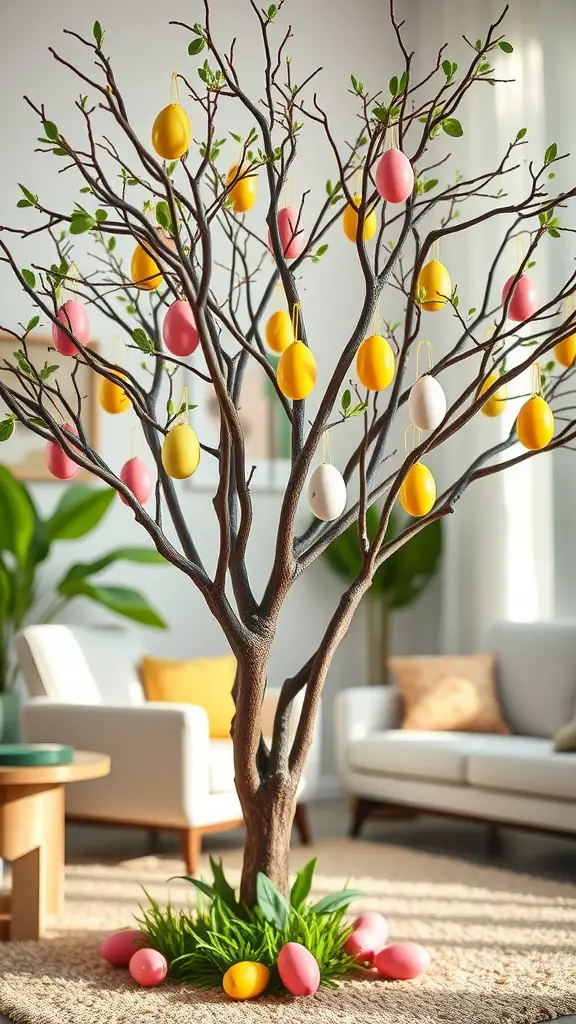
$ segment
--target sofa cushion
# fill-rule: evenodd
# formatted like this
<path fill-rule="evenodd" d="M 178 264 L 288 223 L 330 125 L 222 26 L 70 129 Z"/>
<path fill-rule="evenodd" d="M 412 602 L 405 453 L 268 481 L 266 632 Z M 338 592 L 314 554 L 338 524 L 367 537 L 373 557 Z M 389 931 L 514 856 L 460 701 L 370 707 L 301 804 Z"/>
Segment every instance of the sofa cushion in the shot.
<path fill-rule="evenodd" d="M 369 773 L 405 775 L 423 778 L 433 778 L 460 784 L 464 783 L 466 771 L 465 754 L 458 746 L 463 734 L 443 732 L 427 733 L 403 730 L 384 730 L 350 743 L 348 750 L 349 764 L 354 769 Z"/>
<path fill-rule="evenodd" d="M 231 739 L 211 739 L 209 747 L 209 784 L 211 793 L 226 793 L 234 791 L 234 772 L 233 745 Z"/>
<path fill-rule="evenodd" d="M 576 710 L 576 622 L 567 620 L 529 623 L 502 623 L 491 630 L 489 646 L 495 655 L 498 690 L 505 718 L 514 732 L 522 736 L 550 738 L 573 717 Z"/>
<path fill-rule="evenodd" d="M 498 750 L 477 750 L 468 756 L 466 777 L 469 784 L 479 787 L 543 796 L 553 799 L 576 800 L 576 753 L 555 754 L 551 741 L 543 739 L 513 736 Z"/>

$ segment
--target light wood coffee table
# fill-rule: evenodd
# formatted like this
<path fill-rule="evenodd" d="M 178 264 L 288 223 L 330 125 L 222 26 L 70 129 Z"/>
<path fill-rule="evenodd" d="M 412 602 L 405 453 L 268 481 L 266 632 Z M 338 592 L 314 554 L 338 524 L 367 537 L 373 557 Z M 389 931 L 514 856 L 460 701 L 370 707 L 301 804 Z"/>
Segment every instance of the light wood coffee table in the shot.
<path fill-rule="evenodd" d="M 12 890 L 0 912 L 0 939 L 38 939 L 44 932 L 48 918 L 61 915 L 63 906 L 64 853 L 64 788 L 67 783 L 97 779 L 107 775 L 110 770 L 110 757 L 100 753 L 76 751 L 72 763 L 55 766 L 16 767 L 0 765 L 0 857 L 12 863 Z"/>

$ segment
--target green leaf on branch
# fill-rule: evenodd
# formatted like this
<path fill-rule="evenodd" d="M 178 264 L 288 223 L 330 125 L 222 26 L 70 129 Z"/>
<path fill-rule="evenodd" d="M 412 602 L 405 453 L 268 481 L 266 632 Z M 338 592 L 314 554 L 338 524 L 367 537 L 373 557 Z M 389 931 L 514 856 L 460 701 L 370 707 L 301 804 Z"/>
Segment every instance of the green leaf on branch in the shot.
<path fill-rule="evenodd" d="M 553 237 L 554 238 L 560 238 L 561 234 L 559 230 L 558 230 L 554 227 L 549 227 L 548 230 L 549 235 Z"/>
<path fill-rule="evenodd" d="M 157 221 L 164 229 L 172 234 L 176 233 L 169 205 L 165 200 L 161 200 L 156 205 L 155 212 Z"/>
<path fill-rule="evenodd" d="M 52 154 L 58 157 L 69 156 L 69 152 L 61 147 L 56 147 L 52 149 Z"/>
<path fill-rule="evenodd" d="M 324 244 L 319 247 L 317 251 L 312 255 L 312 262 L 315 263 L 319 262 L 323 255 L 327 252 L 329 247 L 328 244 Z"/>
<path fill-rule="evenodd" d="M 205 41 L 202 37 L 198 37 L 189 44 L 188 49 L 188 55 L 194 56 L 202 52 L 205 46 Z"/>
<path fill-rule="evenodd" d="M 475 45 L 476 50 L 479 52 L 482 50 L 483 46 L 482 40 L 481 39 L 477 39 Z"/>
<path fill-rule="evenodd" d="M 39 417 L 30 417 L 27 421 L 27 426 L 31 427 L 34 426 L 42 428 L 47 428 L 47 425 L 45 421 Z"/>
<path fill-rule="evenodd" d="M 399 93 L 399 81 L 397 76 L 393 76 L 389 82 L 389 91 L 394 99 Z"/>
<path fill-rule="evenodd" d="M 84 212 L 75 211 L 72 215 L 72 217 L 69 229 L 71 234 L 81 234 L 93 229 L 97 223 L 92 216 Z"/>
<path fill-rule="evenodd" d="M 388 118 L 389 114 L 389 109 L 384 106 L 376 106 L 372 111 L 372 116 L 376 118 L 380 122 L 384 122 Z"/>
<path fill-rule="evenodd" d="M 442 69 L 446 75 L 447 83 L 451 81 L 455 74 L 458 68 L 458 64 L 449 60 L 444 60 L 442 64 Z"/>
<path fill-rule="evenodd" d="M 150 339 L 142 328 L 136 328 L 133 332 L 132 337 L 135 343 L 142 352 L 149 353 L 154 352 L 154 342 Z"/>
<path fill-rule="evenodd" d="M 442 122 L 442 129 L 448 136 L 456 138 L 463 136 L 463 129 L 460 121 L 454 118 L 445 118 Z"/>
<path fill-rule="evenodd" d="M 38 202 L 38 196 L 34 194 L 28 189 L 23 185 L 19 182 L 19 187 L 23 194 L 26 200 L 32 205 L 36 205 Z"/>
<path fill-rule="evenodd" d="M 21 372 L 28 376 L 32 375 L 32 368 L 25 354 L 22 350 L 18 350 L 13 353 L 13 355 L 16 361 Z"/>
<path fill-rule="evenodd" d="M 97 209 L 95 213 L 95 218 L 98 223 L 102 223 L 106 221 L 108 216 L 107 212 L 102 209 Z"/>
<path fill-rule="evenodd" d="M 342 410 L 345 414 L 351 405 L 351 391 L 347 389 L 342 395 L 341 404 Z"/>
<path fill-rule="evenodd" d="M 272 21 L 276 17 L 278 10 L 277 5 L 273 4 L 268 7 L 268 9 L 266 13 L 266 17 L 268 22 Z"/>
<path fill-rule="evenodd" d="M 357 79 L 354 75 L 351 75 L 351 81 L 354 92 L 358 95 L 363 95 L 364 90 L 364 86 L 362 82 Z"/>
<path fill-rule="evenodd" d="M 9 417 L 0 422 L 0 442 L 4 442 L 10 439 L 10 438 L 14 432 L 15 426 L 14 418 Z"/>
<path fill-rule="evenodd" d="M 39 375 L 42 380 L 47 380 L 55 372 L 59 369 L 58 364 L 54 364 L 50 365 L 46 361 L 44 367 L 39 371 Z"/>
<path fill-rule="evenodd" d="M 399 89 L 398 95 L 401 95 L 407 88 L 409 81 L 410 76 L 408 71 L 404 71 L 400 78 L 398 89 Z"/>
<path fill-rule="evenodd" d="M 518 132 L 516 136 L 516 140 L 514 141 L 519 141 L 523 139 L 526 135 L 527 133 L 527 128 L 523 128 L 518 131 Z"/>
<path fill-rule="evenodd" d="M 40 318 L 37 314 L 28 322 L 25 333 L 27 334 L 34 330 L 37 326 L 39 322 Z"/>
<path fill-rule="evenodd" d="M 424 194 L 432 190 L 439 183 L 439 179 L 430 179 L 426 181 L 423 179 L 416 179 L 416 194 L 419 195 Z"/>
<path fill-rule="evenodd" d="M 22 277 L 28 286 L 33 289 L 35 287 L 36 281 L 35 274 L 31 270 L 27 269 L 22 269 L 21 273 Z"/>
<path fill-rule="evenodd" d="M 32 207 L 34 204 L 25 199 L 22 199 L 17 202 L 17 208 L 21 208 Z"/>
<path fill-rule="evenodd" d="M 552 143 L 547 149 L 545 153 L 544 162 L 546 166 L 555 160 L 557 156 L 557 143 Z"/>
<path fill-rule="evenodd" d="M 105 37 L 105 32 L 100 25 L 99 21 L 95 21 L 93 27 L 93 36 L 95 40 L 97 46 L 100 50 L 102 44 Z"/>
<path fill-rule="evenodd" d="M 56 124 L 50 121 L 42 121 L 44 133 L 49 141 L 54 142 L 58 137 L 59 133 Z"/>
<path fill-rule="evenodd" d="M 107 245 L 107 250 L 110 254 L 115 249 L 116 245 L 116 238 L 112 236 L 112 237 L 109 238 Z"/>
<path fill-rule="evenodd" d="M 498 44 L 502 51 L 508 54 L 513 52 L 514 48 L 510 43 L 504 40 L 500 40 Z"/>
<path fill-rule="evenodd" d="M 290 907 L 286 899 L 267 876 L 261 872 L 258 872 L 256 889 L 258 906 L 265 920 L 279 931 L 283 928 L 290 911 Z"/>
<path fill-rule="evenodd" d="M 476 311 L 476 307 L 473 307 L 468 310 L 467 317 L 469 319 L 474 315 Z"/>

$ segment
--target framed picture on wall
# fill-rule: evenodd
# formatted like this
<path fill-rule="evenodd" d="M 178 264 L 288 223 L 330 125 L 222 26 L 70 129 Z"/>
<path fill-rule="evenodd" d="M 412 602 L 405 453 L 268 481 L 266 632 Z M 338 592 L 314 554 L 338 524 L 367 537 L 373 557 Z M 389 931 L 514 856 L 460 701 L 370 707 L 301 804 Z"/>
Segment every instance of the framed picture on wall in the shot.
<path fill-rule="evenodd" d="M 46 441 L 17 422 L 12 437 L 0 447 L 0 463 L 8 467 L 17 478 L 30 481 L 55 481 L 46 466 L 45 455 Z M 47 335 L 30 335 L 27 340 L 28 353 L 31 361 L 37 369 L 41 369 L 46 362 L 50 365 L 58 365 L 59 371 L 55 374 L 64 397 L 72 407 L 76 409 L 77 397 L 71 374 L 76 361 L 55 351 L 51 337 Z M 99 377 L 87 366 L 80 364 L 76 376 L 76 381 L 82 400 L 82 420 L 91 447 L 98 448 L 98 393 Z M 14 364 L 13 353 L 20 347 L 18 341 L 10 335 L 0 333 L 0 379 L 14 385 L 14 375 L 6 369 L 6 360 Z M 76 478 L 77 482 L 90 479 L 92 475 L 81 469 Z M 10 411 L 0 397 L 0 420 Z M 97 346 L 91 342 L 91 348 L 97 351 Z"/>

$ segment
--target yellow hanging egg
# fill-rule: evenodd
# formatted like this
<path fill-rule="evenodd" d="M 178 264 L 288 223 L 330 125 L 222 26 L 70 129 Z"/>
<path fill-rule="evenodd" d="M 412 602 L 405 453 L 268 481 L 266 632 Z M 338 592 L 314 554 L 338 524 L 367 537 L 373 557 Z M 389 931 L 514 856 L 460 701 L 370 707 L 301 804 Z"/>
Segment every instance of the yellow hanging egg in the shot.
<path fill-rule="evenodd" d="M 152 257 L 142 246 L 138 244 L 133 253 L 131 263 L 131 277 L 133 282 L 142 290 L 155 290 L 161 283 L 163 278 L 156 263 Z"/>
<path fill-rule="evenodd" d="M 200 445 L 196 433 L 188 423 L 180 423 L 172 427 L 168 432 L 164 440 L 162 450 L 162 463 L 165 470 L 172 479 L 185 479 L 193 475 L 198 467 L 200 460 Z"/>
<path fill-rule="evenodd" d="M 251 999 L 261 994 L 267 987 L 270 977 L 270 972 L 266 965 L 255 962 L 244 961 L 236 964 L 229 968 L 224 975 L 222 982 L 223 988 L 227 995 L 234 999 L 239 1000 Z"/>
<path fill-rule="evenodd" d="M 571 367 L 576 356 L 576 334 L 573 334 L 557 344 L 554 348 L 554 355 L 557 362 L 565 368 Z"/>
<path fill-rule="evenodd" d="M 99 397 L 101 407 L 108 413 L 114 415 L 122 413 L 128 410 L 132 404 L 131 400 L 123 388 L 107 378 L 103 377 L 100 382 Z M 125 375 L 114 370 L 114 376 L 121 380 L 126 380 Z"/>
<path fill-rule="evenodd" d="M 164 159 L 171 161 L 179 159 L 188 151 L 191 143 L 191 125 L 189 116 L 179 103 L 171 103 L 160 111 L 153 124 L 151 136 L 153 147 L 158 155 Z"/>
<path fill-rule="evenodd" d="M 284 310 L 279 310 L 272 314 L 267 322 L 265 332 L 267 344 L 272 351 L 277 354 L 281 354 L 295 341 L 293 326 L 289 313 Z"/>
<path fill-rule="evenodd" d="M 423 288 L 425 295 L 421 302 L 422 309 L 429 311 L 439 311 L 444 307 L 447 301 L 447 297 L 451 295 L 451 279 L 447 270 L 438 260 L 432 259 L 422 269 L 418 278 L 418 294 Z"/>
<path fill-rule="evenodd" d="M 228 197 L 234 204 L 234 212 L 237 214 L 247 213 L 255 204 L 257 199 L 257 174 L 251 173 L 239 179 L 230 192 Z M 238 165 L 234 165 L 230 170 L 227 177 L 228 186 L 238 175 Z"/>
<path fill-rule="evenodd" d="M 378 334 L 374 334 L 365 339 L 360 346 L 356 357 L 356 373 L 363 386 L 372 391 L 379 391 L 389 386 L 393 379 L 395 370 L 395 360 L 393 351 L 388 341 Z"/>
<path fill-rule="evenodd" d="M 504 384 L 487 400 L 481 408 L 482 414 L 491 418 L 498 417 L 505 409 L 507 397 L 507 386 Z M 499 374 L 495 372 L 489 375 L 483 383 L 479 391 L 479 395 L 484 394 L 499 378 Z"/>
<path fill-rule="evenodd" d="M 352 242 L 356 242 L 358 226 L 358 214 L 355 208 L 348 204 L 342 216 L 342 224 L 345 235 Z M 365 215 L 363 230 L 363 239 L 366 243 L 375 235 L 377 228 L 377 218 L 375 212 L 371 211 Z M 353 198 L 355 207 L 358 208 L 362 202 L 362 198 L 359 194 L 355 194 Z"/>
<path fill-rule="evenodd" d="M 552 439 L 554 432 L 554 417 L 551 409 L 547 402 L 540 396 L 534 395 L 524 403 L 518 415 L 516 426 L 518 439 L 524 447 L 530 450 L 539 450 L 545 448 Z"/>
<path fill-rule="evenodd" d="M 294 401 L 306 399 L 315 386 L 317 371 L 316 362 L 310 349 L 300 340 L 295 340 L 285 350 L 281 356 L 276 371 L 278 384 L 284 396 Z"/>
<path fill-rule="evenodd" d="M 420 517 L 426 515 L 432 508 L 436 500 L 436 483 L 430 470 L 422 462 L 417 462 L 408 472 L 402 484 L 400 492 L 400 502 L 405 512 L 414 517 Z"/>

